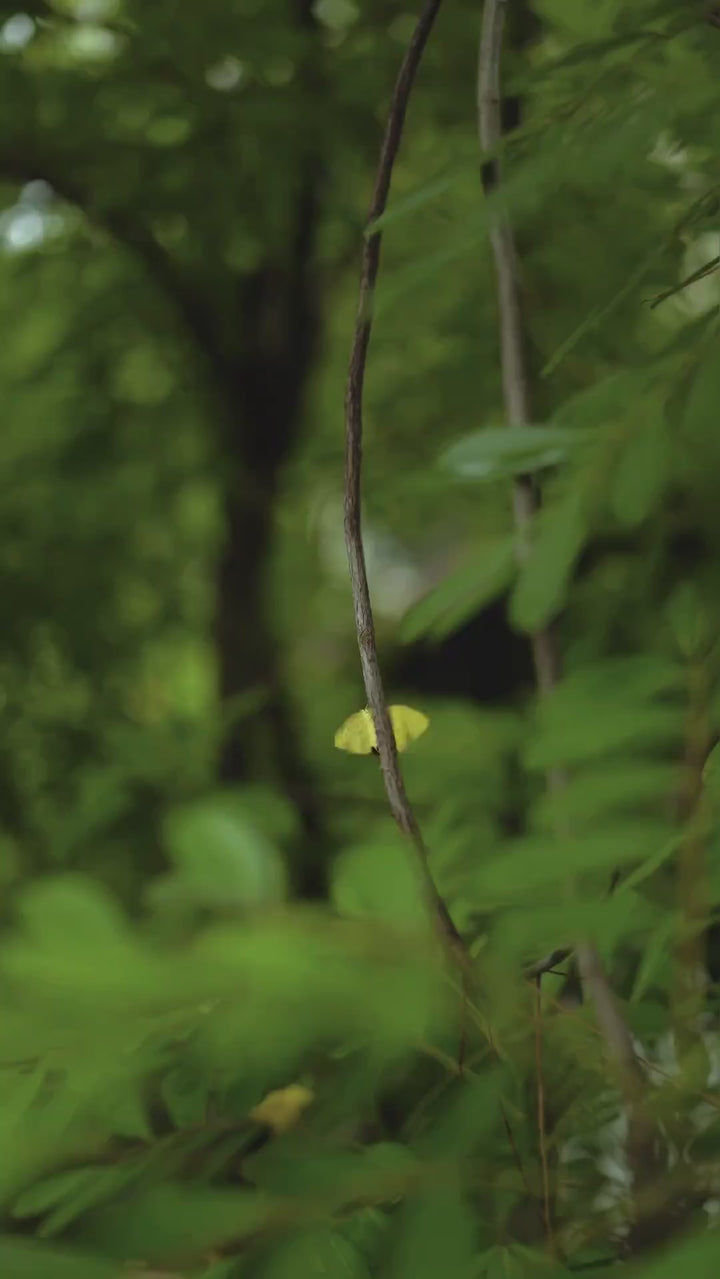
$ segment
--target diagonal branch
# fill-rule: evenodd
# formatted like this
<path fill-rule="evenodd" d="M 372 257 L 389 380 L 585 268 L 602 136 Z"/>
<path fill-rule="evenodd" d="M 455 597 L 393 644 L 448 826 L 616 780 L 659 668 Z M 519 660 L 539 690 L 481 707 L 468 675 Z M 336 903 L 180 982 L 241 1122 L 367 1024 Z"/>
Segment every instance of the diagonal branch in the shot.
<path fill-rule="evenodd" d="M 503 394 L 509 427 L 527 424 L 531 421 L 529 387 L 522 326 L 522 314 L 516 249 L 510 219 L 501 204 L 490 225 L 490 239 L 497 278 Z M 484 0 L 478 67 L 477 97 L 480 146 L 485 158 L 483 180 L 486 191 L 500 192 L 499 148 L 502 140 L 500 68 L 506 0 Z M 646 1079 L 634 1051 L 631 1034 L 620 1012 L 593 942 L 582 940 L 575 945 L 581 979 L 591 995 L 599 1026 L 608 1052 L 618 1068 L 626 1098 L 635 1102 Z M 552 690 L 560 678 L 561 664 L 556 637 L 548 626 L 530 637 L 538 687 L 542 695 Z M 530 529 L 540 503 L 532 479 L 523 476 L 514 483 L 514 512 L 521 556 L 527 554 Z M 559 790 L 566 784 L 564 774 L 554 769 L 548 776 L 548 786 Z"/>
<path fill-rule="evenodd" d="M 380 260 L 381 232 L 371 228 L 385 209 L 409 99 L 418 67 L 442 0 L 427 0 L 407 49 L 394 88 L 375 179 L 362 258 L 358 309 L 351 352 L 345 402 L 346 457 L 345 462 L 345 535 L 354 607 L 355 623 L 367 703 L 373 717 L 383 779 L 392 816 L 415 849 L 431 909 L 443 939 L 457 955 L 465 955 L 460 936 L 433 881 L 428 864 L 428 852 L 405 789 L 381 677 L 363 544 L 361 514 L 362 436 L 363 427 L 362 406 L 365 371 L 372 324 L 372 307 Z"/>

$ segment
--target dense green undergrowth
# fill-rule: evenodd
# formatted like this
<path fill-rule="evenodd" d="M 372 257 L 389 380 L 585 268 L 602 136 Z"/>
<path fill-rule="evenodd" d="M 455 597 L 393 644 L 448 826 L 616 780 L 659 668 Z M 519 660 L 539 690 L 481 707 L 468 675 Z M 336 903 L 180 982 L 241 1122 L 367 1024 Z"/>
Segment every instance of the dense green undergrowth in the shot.
<path fill-rule="evenodd" d="M 469 949 L 465 977 L 439 945 L 409 850 L 389 820 L 376 761 L 333 752 L 335 727 L 362 702 L 341 540 L 342 398 L 362 219 L 390 83 L 413 23 L 397 6 L 324 0 L 299 25 L 287 6 L 58 3 L 1 10 L 0 77 L 11 108 L 0 121 L 2 381 L 7 408 L 0 449 L 0 673 L 0 876 L 0 1272 L 10 1279 L 241 1279 L 509 1279 L 621 1268 L 648 1279 L 715 1274 L 720 1183 L 719 842 L 720 384 L 720 32 L 699 3 L 543 0 L 511 10 L 505 76 L 522 109 L 503 152 L 506 202 L 517 232 L 536 423 L 512 434 L 503 428 L 494 277 L 486 239 L 493 205 L 481 195 L 473 97 L 480 6 L 467 2 L 441 12 L 418 83 L 388 213 L 367 393 L 366 523 L 382 657 L 403 642 L 439 643 L 500 598 L 523 636 L 553 624 L 565 669 L 550 695 L 480 707 L 461 697 L 425 698 L 431 728 L 404 756 L 405 778 L 429 847 L 432 875 Z M 323 319 L 316 339 L 287 356 L 283 280 L 303 292 L 287 261 L 309 142 L 325 162 L 302 262 L 317 287 L 305 320 Z M 592 937 L 621 1022 L 631 1033 L 638 1070 L 630 1087 L 571 952 Z M 254 373 L 273 394 L 294 371 L 302 359 L 302 432 L 278 445 L 255 426 Z M 520 562 L 511 517 L 512 479 L 532 472 L 544 502 Z M 294 897 L 297 867 L 322 842 L 329 901 Z M 244 522 L 261 471 L 270 524 Z M 232 720 L 239 750 L 217 773 L 218 746 Z M 225 633 L 215 603 L 225 590 L 237 612 Z M 560 951 L 538 983 L 527 969 Z M 223 561 L 230 524 L 242 554 Z"/>

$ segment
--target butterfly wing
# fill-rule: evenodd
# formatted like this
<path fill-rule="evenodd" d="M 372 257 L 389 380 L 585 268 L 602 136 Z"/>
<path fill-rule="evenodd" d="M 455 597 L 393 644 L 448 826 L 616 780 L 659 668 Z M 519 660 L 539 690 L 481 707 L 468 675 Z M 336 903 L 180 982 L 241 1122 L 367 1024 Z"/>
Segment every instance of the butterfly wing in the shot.
<path fill-rule="evenodd" d="M 367 754 L 376 749 L 376 736 L 371 712 L 366 708 L 348 717 L 335 733 L 334 742 L 336 748 L 355 754 Z M 428 717 L 413 708 L 401 705 L 395 705 L 388 708 L 398 752 L 405 751 L 410 743 L 425 732 L 430 723 Z"/>
<path fill-rule="evenodd" d="M 389 712 L 398 751 L 404 751 L 410 743 L 425 732 L 429 725 L 428 717 L 413 708 L 401 705 L 389 706 Z"/>
<path fill-rule="evenodd" d="M 376 745 L 376 738 L 371 712 L 367 708 L 353 714 L 344 721 L 335 733 L 334 744 L 336 748 L 355 754 L 369 754 Z"/>

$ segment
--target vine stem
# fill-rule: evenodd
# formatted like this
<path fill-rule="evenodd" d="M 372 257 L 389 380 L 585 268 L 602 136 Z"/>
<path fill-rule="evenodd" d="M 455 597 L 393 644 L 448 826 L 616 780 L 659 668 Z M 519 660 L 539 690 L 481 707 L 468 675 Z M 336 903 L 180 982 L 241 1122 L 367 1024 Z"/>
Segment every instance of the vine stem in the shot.
<path fill-rule="evenodd" d="M 518 262 L 511 222 L 502 204 L 499 152 L 502 140 L 501 97 L 501 60 L 507 0 L 484 0 L 478 62 L 477 89 L 478 134 L 483 155 L 483 183 L 487 195 L 492 194 L 498 205 L 490 220 L 489 234 L 497 281 L 502 383 L 508 428 L 531 423 L 529 384 L 523 332 Z M 609 1055 L 616 1064 L 626 1100 L 636 1102 L 646 1079 L 634 1050 L 632 1037 L 611 990 L 598 952 L 591 940 L 581 939 L 574 946 L 581 978 L 593 1001 L 598 1024 Z M 561 675 L 561 660 L 555 632 L 548 625 L 530 636 L 538 692 L 543 696 L 554 689 Z M 520 558 L 528 555 L 530 532 L 539 507 L 538 493 L 530 477 L 519 477 L 513 484 L 513 506 Z M 555 791 L 564 789 L 567 779 L 560 769 L 548 773 L 548 786 Z"/>
<path fill-rule="evenodd" d="M 382 775 L 389 806 L 395 821 L 414 847 L 428 902 L 442 941 L 464 966 L 467 958 L 465 947 L 430 873 L 427 847 L 406 792 L 382 682 L 362 534 L 362 482 L 363 390 L 372 323 L 374 294 L 379 269 L 382 232 L 374 226 L 385 210 L 409 100 L 416 74 L 442 0 L 427 0 L 405 53 L 392 94 L 368 215 L 361 264 L 358 308 L 352 344 L 345 398 L 345 436 L 346 440 L 344 520 L 346 546 L 354 608 L 356 632 L 368 708 L 372 714 Z"/>
<path fill-rule="evenodd" d="M 541 979 L 539 975 L 534 982 L 534 1007 L 537 1111 L 539 1148 L 542 1176 L 543 1200 L 543 1217 L 548 1247 L 551 1257 L 556 1258 L 556 1248 L 553 1227 L 549 1167 L 547 1144 L 545 1097 L 543 1061 L 543 1039 L 542 1016 Z"/>

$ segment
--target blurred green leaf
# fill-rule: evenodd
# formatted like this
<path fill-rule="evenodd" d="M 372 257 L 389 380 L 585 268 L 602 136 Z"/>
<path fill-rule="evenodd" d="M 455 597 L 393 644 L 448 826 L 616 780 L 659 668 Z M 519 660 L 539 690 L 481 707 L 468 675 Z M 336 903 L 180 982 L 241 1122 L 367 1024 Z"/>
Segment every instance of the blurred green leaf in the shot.
<path fill-rule="evenodd" d="M 173 1122 L 179 1129 L 201 1123 L 206 1119 L 208 1103 L 209 1081 L 189 1064 L 179 1062 L 164 1075 L 161 1085 L 161 1096 L 171 1115 Z"/>
<path fill-rule="evenodd" d="M 260 1279 L 297 1279 L 301 1275 L 311 1279 L 365 1279 L 369 1272 L 360 1253 L 339 1232 L 328 1229 L 317 1229 L 298 1233 L 293 1239 L 279 1245 L 265 1262 L 260 1264 L 256 1272 Z"/>
<path fill-rule="evenodd" d="M 131 1164 L 125 1167 L 107 1168 L 97 1167 L 81 1169 L 55 1176 L 37 1184 L 23 1193 L 13 1205 L 13 1215 L 20 1218 L 42 1214 L 43 1219 L 38 1232 L 40 1238 L 49 1237 L 62 1233 L 68 1225 L 93 1208 L 121 1194 L 124 1189 L 137 1175 L 137 1169 Z"/>
<path fill-rule="evenodd" d="M 476 1232 L 475 1215 L 465 1201 L 461 1190 L 451 1184 L 437 1187 L 408 1201 L 399 1214 L 390 1262 L 382 1274 L 393 1279 L 434 1279 L 441 1274 L 448 1279 L 470 1279 L 474 1271 L 476 1251 Z"/>
<path fill-rule="evenodd" d="M 442 465 L 461 479 L 479 481 L 489 481 L 525 474 L 557 465 L 567 457 L 569 452 L 583 443 L 583 437 L 580 431 L 559 426 L 517 426 L 487 427 L 460 440 L 443 454 Z"/>
<path fill-rule="evenodd" d="M 567 676 L 538 709 L 536 727 L 526 746 L 525 757 L 530 768 L 544 769 L 559 764 L 576 764 L 599 758 L 609 752 L 643 748 L 657 755 L 673 746 L 682 731 L 682 705 L 670 697 L 682 687 L 682 670 L 672 664 L 646 657 L 622 660 L 611 660 L 581 669 Z"/>
<path fill-rule="evenodd" d="M 607 824 L 599 831 L 553 839 L 531 838 L 515 841 L 501 854 L 485 862 L 476 872 L 475 881 L 477 894 L 495 902 L 518 899 L 590 872 L 605 870 L 611 871 L 632 862 L 644 861 L 667 845 L 667 829 L 658 823 L 626 820 Z"/>
<path fill-rule="evenodd" d="M 136 1261 L 139 1256 L 149 1262 L 161 1262 L 168 1257 L 181 1256 L 197 1261 L 214 1248 L 250 1238 L 271 1219 L 274 1205 L 268 1197 L 251 1190 L 214 1190 L 166 1184 L 162 1186 L 139 1186 L 115 1204 L 97 1208 L 85 1224 L 84 1233 L 89 1242 L 111 1256 L 127 1262 Z"/>
<path fill-rule="evenodd" d="M 671 453 L 662 420 L 646 419 L 641 412 L 626 441 L 614 475 L 612 493 L 612 506 L 619 523 L 625 527 L 634 528 L 650 516 L 661 500 L 666 486 L 671 478 Z"/>
<path fill-rule="evenodd" d="M 635 977 L 631 995 L 631 1001 L 637 1001 L 641 999 L 652 982 L 657 980 L 667 966 L 669 949 L 672 944 L 673 937 L 677 934 L 678 922 L 673 914 L 664 919 L 650 938 L 642 956 L 642 960 Z"/>
<path fill-rule="evenodd" d="M 365 234 L 371 236 L 398 221 L 405 219 L 447 191 L 453 186 L 467 181 L 467 171 L 464 165 L 422 185 L 415 191 L 404 197 L 392 200 L 385 212 L 368 225 Z"/>
<path fill-rule="evenodd" d="M 7 1279 L 117 1279 L 117 1267 L 101 1256 L 95 1256 L 85 1251 L 47 1247 L 30 1240 L 22 1240 L 6 1237 L 0 1239 L 0 1266 Z"/>
<path fill-rule="evenodd" d="M 241 796 L 219 795 L 176 810 L 168 815 L 165 826 L 165 839 L 170 854 L 177 867 L 177 875 L 165 888 L 204 906 L 255 906 L 281 900 L 286 892 L 285 868 L 277 848 L 263 832 L 253 812 L 256 804 L 247 809 Z"/>
<path fill-rule="evenodd" d="M 695 583 L 686 580 L 679 585 L 668 600 L 666 608 L 666 616 L 680 651 L 688 661 L 697 661 L 705 658 L 713 645 L 715 634 L 712 618 Z"/>
<path fill-rule="evenodd" d="M 412 861 L 411 851 L 405 842 L 396 840 L 366 844 L 343 850 L 334 867 L 332 890 L 334 903 L 344 915 L 361 918 L 377 918 L 400 925 L 408 925 L 422 930 L 429 926 L 428 910 L 419 873 Z"/>
<path fill-rule="evenodd" d="M 550 620 L 563 604 L 571 573 L 589 534 L 590 514 L 585 496 L 581 488 L 577 487 L 568 491 L 563 500 L 549 507 L 539 515 L 529 554 L 522 564 L 510 605 L 511 620 L 519 629 L 531 633 L 540 629 Z"/>
<path fill-rule="evenodd" d="M 674 764 L 658 762 L 626 761 L 619 764 L 602 761 L 575 770 L 568 778 L 563 789 L 545 792 L 534 808 L 537 823 L 547 829 L 555 829 L 559 825 L 572 829 L 591 827 L 609 814 L 649 807 L 660 813 L 664 809 L 667 796 L 677 781 L 677 770 Z"/>
<path fill-rule="evenodd" d="M 426 634 L 436 640 L 441 639 L 498 596 L 509 586 L 516 572 L 517 557 L 515 537 L 508 537 L 476 549 L 471 561 L 448 575 L 443 582 L 412 608 L 402 621 L 399 633 L 402 642 L 409 643 Z"/>

